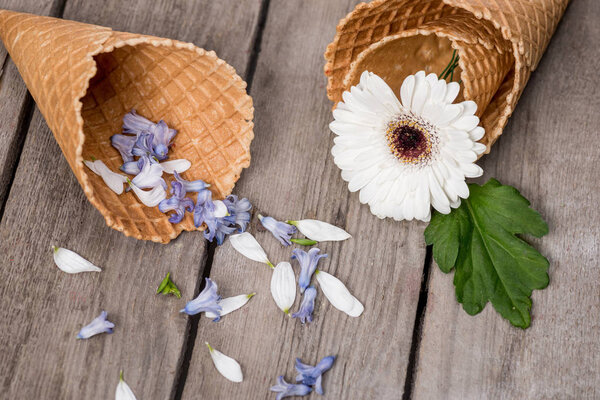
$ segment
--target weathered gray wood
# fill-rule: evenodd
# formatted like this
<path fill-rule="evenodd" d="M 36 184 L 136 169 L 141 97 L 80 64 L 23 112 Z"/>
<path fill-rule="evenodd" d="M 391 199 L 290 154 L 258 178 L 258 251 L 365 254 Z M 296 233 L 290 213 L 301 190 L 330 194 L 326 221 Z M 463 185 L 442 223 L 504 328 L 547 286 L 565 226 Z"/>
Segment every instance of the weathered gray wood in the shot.
<path fill-rule="evenodd" d="M 0 172 L 0 210 L 4 204 L 10 184 L 22 146 L 24 138 L 21 129 L 27 114 L 31 109 L 31 99 L 27 94 L 27 90 L 14 64 L 10 59 L 4 46 L 0 40 L 0 114 L 1 118 L 0 125 Z M 56 16 L 58 0 L 0 0 L 0 9 L 8 9 L 45 15 Z"/>
<path fill-rule="evenodd" d="M 266 266 L 244 259 L 227 242 L 217 249 L 210 274 L 224 297 L 254 291 L 258 293 L 245 308 L 228 315 L 216 324 L 203 317 L 200 322 L 183 398 L 188 399 L 198 398 L 200 393 L 208 399 L 271 399 L 275 397 L 268 389 L 281 374 L 290 382 L 295 377 L 294 362 L 296 356 L 311 364 L 332 353 L 339 357 L 324 379 L 326 397 L 333 399 L 396 399 L 402 396 L 425 254 L 423 235 L 424 224 L 380 221 L 359 203 L 357 194 L 350 195 L 330 154 L 333 138 L 327 127 L 331 117 L 331 103 L 326 99 L 323 53 L 327 44 L 332 40 L 338 20 L 354 7 L 354 1 L 329 1 L 316 4 L 295 0 L 271 2 L 252 90 L 256 111 L 256 137 L 252 147 L 252 167 L 244 173 L 234 192 L 251 199 L 256 210 L 279 219 L 319 218 L 345 228 L 353 235 L 352 239 L 339 243 L 322 243 L 319 247 L 330 256 L 319 267 L 339 277 L 365 305 L 364 315 L 355 319 L 333 308 L 320 291 L 318 295 L 314 322 L 304 326 L 297 320 L 289 318 L 277 308 L 270 294 L 271 271 Z M 241 362 L 245 378 L 242 384 L 233 384 L 219 375 L 212 363 L 204 341 Z M 259 232 L 255 218 L 250 228 L 273 262 L 289 261 L 292 248 L 284 248 L 267 232 Z M 301 300 L 298 292 L 294 311 Z"/>
<path fill-rule="evenodd" d="M 600 397 L 600 301 L 598 260 L 600 236 L 600 221 L 595 194 L 600 181 L 597 131 L 600 124 L 597 71 L 600 49 L 597 44 L 600 39 L 600 28 L 597 23 L 600 5 L 596 0 L 579 0 L 571 3 L 538 69 L 534 74 L 504 134 L 482 163 L 486 177 L 496 177 L 503 183 L 516 186 L 544 216 L 550 227 L 549 235 L 533 242 L 550 261 L 550 285 L 546 290 L 533 292 L 533 319 L 531 327 L 525 331 L 512 327 L 489 306 L 477 317 L 468 316 L 456 302 L 451 275 L 444 275 L 434 264 L 418 361 L 418 368 L 414 399 L 596 399 Z"/>
<path fill-rule="evenodd" d="M 188 318 L 178 312 L 186 301 L 155 295 L 156 286 L 167 272 L 171 271 L 185 298 L 193 296 L 203 269 L 206 253 L 205 241 L 200 233 L 186 233 L 167 246 L 131 239 L 105 226 L 104 220 L 87 200 L 64 159 L 40 113 L 36 109 L 0 226 L 0 267 L 3 283 L 0 289 L 0 318 L 3 322 L 0 338 L 0 371 L 2 397 L 37 399 L 106 399 L 113 398 L 120 368 L 139 399 L 165 399 L 173 396 L 189 327 Z M 119 29 L 147 33 L 190 41 L 215 50 L 244 73 L 252 46 L 260 1 L 251 1 L 230 3 L 209 1 L 172 3 L 165 1 L 101 2 L 82 0 L 66 4 L 65 18 L 106 25 Z M 104 272 L 71 276 L 61 272 L 54 265 L 50 248 L 53 244 L 70 248 L 102 267 Z M 82 341 L 75 340 L 78 330 L 105 309 L 116 326 L 115 333 Z"/>

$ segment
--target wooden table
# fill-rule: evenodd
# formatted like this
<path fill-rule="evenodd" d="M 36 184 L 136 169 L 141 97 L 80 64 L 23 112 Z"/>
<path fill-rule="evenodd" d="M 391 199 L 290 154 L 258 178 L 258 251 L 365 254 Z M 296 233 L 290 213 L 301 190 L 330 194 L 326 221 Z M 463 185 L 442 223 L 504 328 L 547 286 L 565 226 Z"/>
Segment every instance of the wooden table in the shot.
<path fill-rule="evenodd" d="M 600 53 L 600 1 L 573 0 L 500 140 L 481 162 L 486 176 L 518 187 L 550 224 L 550 235 L 532 242 L 551 260 L 549 288 L 534 292 L 533 323 L 527 331 L 513 328 L 489 306 L 478 316 L 469 317 L 455 300 L 451 276 L 440 273 L 423 241 L 424 223 L 380 221 L 348 191 L 329 153 L 332 143 L 330 102 L 326 99 L 323 52 L 334 35 L 336 23 L 354 7 L 355 0 L 225 0 L 221 1 L 113 0 L 0 0 L 0 7 L 43 14 L 188 41 L 217 52 L 245 78 L 255 103 L 255 139 L 252 145 L 252 165 L 243 174 L 234 191 L 251 199 L 255 209 L 282 219 L 319 218 L 343 227 L 353 234 L 353 240 L 321 245 L 328 256 L 322 268 L 338 276 L 365 305 L 364 315 L 355 320 L 334 309 L 320 294 L 313 323 L 305 326 L 278 311 L 269 293 L 270 270 L 240 257 L 227 242 L 219 248 L 207 244 L 200 233 L 185 233 L 169 245 L 138 241 L 106 227 L 102 217 L 87 200 L 4 48 L 0 46 L 0 277 L 0 397 L 20 399 L 113 399 L 120 369 L 139 399 L 274 399 L 268 389 L 280 373 L 292 380 L 295 356 L 309 363 L 334 353 L 339 357 L 324 381 L 327 399 L 600 399 L 600 268 L 598 264 L 600 232 L 598 207 L 600 102 L 598 76 Z M 244 309 L 215 323 L 204 317 L 187 317 L 177 311 L 200 290 L 207 275 L 218 282 L 223 297 L 254 291 L 258 293 Z M 53 264 L 50 245 L 71 248 L 103 268 L 103 273 L 70 275 L 59 272 Z M 246 378 L 240 385 L 228 382 L 214 369 L 204 341 L 238 359 Z M 79 329 L 105 309 L 116 326 L 115 333 L 84 341 L 74 339 Z M 251 228 L 273 261 L 288 260 L 291 252 L 259 229 L 254 218 Z M 183 299 L 154 295 L 156 286 L 169 270 L 183 293 Z"/>

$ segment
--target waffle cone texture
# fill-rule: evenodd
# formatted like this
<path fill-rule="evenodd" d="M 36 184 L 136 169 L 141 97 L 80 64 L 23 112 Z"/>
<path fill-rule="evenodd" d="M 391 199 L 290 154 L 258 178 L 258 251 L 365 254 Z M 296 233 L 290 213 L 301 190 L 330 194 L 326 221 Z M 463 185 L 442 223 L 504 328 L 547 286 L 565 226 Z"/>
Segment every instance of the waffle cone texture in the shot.
<path fill-rule="evenodd" d="M 480 141 L 487 146 L 486 154 L 501 134 L 531 74 L 536 68 L 570 0 L 375 0 L 370 3 L 361 3 L 338 24 L 335 38 L 327 48 L 325 73 L 328 78 L 327 95 L 336 104 L 342 100 L 342 93 L 359 82 L 361 72 L 368 70 L 381 76 L 397 94 L 405 77 L 420 70 L 440 74 L 449 61 L 455 49 L 461 59 L 454 75 L 460 77 L 462 90 L 458 100 L 474 100 L 478 106 L 477 114 L 487 134 Z"/>
<path fill-rule="evenodd" d="M 183 230 L 196 230 L 190 213 L 178 224 L 168 223 L 168 216 L 158 211 L 157 207 L 147 208 L 129 191 L 118 196 L 106 186 L 101 178 L 85 167 L 82 160 L 99 159 L 116 173 L 122 162 L 119 152 L 110 145 L 110 136 L 122 131 L 122 117 L 132 109 L 152 121 L 165 120 L 168 126 L 178 130 L 168 159 L 186 158 L 193 166 L 181 176 L 189 180 L 201 179 L 211 184 L 214 198 L 222 198 L 230 194 L 243 168 L 250 164 L 250 144 L 253 137 L 253 100 L 246 94 L 246 83 L 238 76 L 233 68 L 210 51 L 206 51 L 191 44 L 158 37 L 113 31 L 109 28 L 65 20 L 0 10 L 0 36 L 90 202 L 100 211 L 109 226 L 135 238 L 167 243 Z"/>

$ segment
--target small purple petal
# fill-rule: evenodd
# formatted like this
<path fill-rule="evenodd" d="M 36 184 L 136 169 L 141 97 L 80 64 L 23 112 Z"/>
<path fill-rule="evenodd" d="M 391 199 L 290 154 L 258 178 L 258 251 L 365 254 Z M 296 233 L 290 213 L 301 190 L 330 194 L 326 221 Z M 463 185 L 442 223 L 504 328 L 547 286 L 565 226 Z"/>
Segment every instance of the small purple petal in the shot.
<path fill-rule="evenodd" d="M 264 217 L 260 214 L 258 217 L 262 225 L 273 234 L 274 237 L 284 246 L 288 246 L 292 244 L 290 240 L 291 236 L 296 232 L 296 227 L 287 223 L 279 221 L 271 217 Z"/>
<path fill-rule="evenodd" d="M 218 288 L 216 283 L 209 278 L 206 278 L 206 284 L 203 290 L 194 300 L 190 301 L 186 304 L 185 308 L 179 311 L 190 315 L 194 315 L 199 313 L 208 311 L 220 316 L 222 308 L 218 303 L 221 297 L 217 293 Z M 216 320 L 218 321 L 219 317 Z"/>
<path fill-rule="evenodd" d="M 113 329 L 115 325 L 107 320 L 107 315 L 106 311 L 102 311 L 100 315 L 87 325 L 83 327 L 80 331 L 77 336 L 78 339 L 87 339 L 95 335 L 102 333 L 113 333 Z"/>
<path fill-rule="evenodd" d="M 190 181 L 184 180 L 175 170 L 174 172 L 174 176 L 177 182 L 181 183 L 186 192 L 197 192 L 199 193 L 206 189 L 206 188 L 210 186 L 203 181 L 202 180 Z"/>
<path fill-rule="evenodd" d="M 292 314 L 292 318 L 299 318 L 303 324 L 307 322 L 313 322 L 313 316 L 312 314 L 314 309 L 315 299 L 317 295 L 317 290 L 313 286 L 309 286 L 305 291 L 303 295 L 302 301 L 298 312 Z"/>
<path fill-rule="evenodd" d="M 222 201 L 226 206 L 230 215 L 233 216 L 234 222 L 239 228 L 238 232 L 244 232 L 251 219 L 251 215 L 249 211 L 251 210 L 252 206 L 247 198 L 238 199 L 238 196 L 234 195 L 230 195 Z"/>
<path fill-rule="evenodd" d="M 336 357 L 334 356 L 329 356 L 322 359 L 315 367 L 302 363 L 300 359 L 297 357 L 295 367 L 298 372 L 296 379 L 297 382 L 301 382 L 306 385 L 311 386 L 315 385 L 315 391 L 323 396 L 322 379 L 322 374 L 332 367 Z"/>
<path fill-rule="evenodd" d="M 136 137 L 127 135 L 120 134 L 116 134 L 110 137 L 111 143 L 114 148 L 118 150 L 122 158 L 125 163 L 133 161 L 133 156 L 132 151 L 134 146 L 136 142 Z"/>
<path fill-rule="evenodd" d="M 298 281 L 301 293 L 310 285 L 310 281 L 313 274 L 317 268 L 318 263 L 321 258 L 327 257 L 327 254 L 323 254 L 319 255 L 320 249 L 316 248 L 311 248 L 308 253 L 300 249 L 293 250 L 291 259 L 297 259 L 300 265 L 301 269 L 300 275 Z"/>
<path fill-rule="evenodd" d="M 284 379 L 282 375 L 277 378 L 277 384 L 271 387 L 270 390 L 278 393 L 276 400 L 280 400 L 286 397 L 297 396 L 304 396 L 310 393 L 312 390 L 309 386 L 302 384 L 293 384 L 287 383 Z"/>

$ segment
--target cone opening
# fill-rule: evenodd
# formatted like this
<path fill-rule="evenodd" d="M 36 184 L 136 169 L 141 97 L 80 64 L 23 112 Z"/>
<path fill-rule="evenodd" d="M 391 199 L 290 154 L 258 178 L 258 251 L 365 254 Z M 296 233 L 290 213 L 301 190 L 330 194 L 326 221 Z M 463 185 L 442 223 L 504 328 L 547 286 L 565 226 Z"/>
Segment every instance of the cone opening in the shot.
<path fill-rule="evenodd" d="M 381 77 L 398 96 L 402 83 L 407 76 L 423 70 L 428 74 L 433 73 L 439 75 L 450 62 L 454 49 L 451 39 L 433 34 L 421 34 L 416 31 L 406 31 L 401 34 L 387 37 L 380 41 L 372 44 L 360 54 L 352 64 L 344 84 L 345 87 L 356 85 L 360 80 L 360 76 L 363 71 L 370 71 Z M 461 81 L 462 72 L 459 65 L 454 72 L 454 81 Z"/>
<path fill-rule="evenodd" d="M 98 71 L 90 81 L 86 95 L 81 99 L 84 140 L 82 154 L 83 160 L 100 159 L 113 171 L 118 172 L 124 160 L 110 142 L 111 135 L 122 133 L 123 116 L 132 109 L 155 123 L 162 119 L 178 132 L 169 151 L 169 160 L 184 158 L 190 161 L 193 166 L 182 175 L 189 180 L 201 179 L 211 184 L 214 198 L 221 198 L 229 194 L 242 169 L 249 164 L 249 145 L 252 138 L 252 103 L 245 91 L 245 84 L 230 66 L 217 58 L 215 54 L 186 44 L 165 41 L 165 43 L 141 43 L 111 47 L 109 51 L 93 56 Z M 181 223 L 174 225 L 167 221 L 168 217 L 155 207 L 145 207 L 131 191 L 118 195 L 110 190 L 99 176 L 84 168 L 92 194 L 89 198 L 101 212 L 109 225 L 130 235 L 140 238 L 166 242 L 183 230 L 195 230 L 191 214 L 187 215 Z M 165 173 L 164 178 L 168 181 L 172 179 Z"/>

